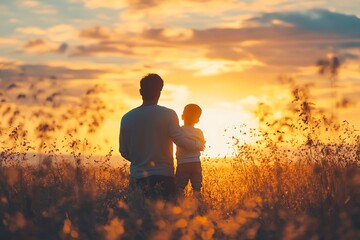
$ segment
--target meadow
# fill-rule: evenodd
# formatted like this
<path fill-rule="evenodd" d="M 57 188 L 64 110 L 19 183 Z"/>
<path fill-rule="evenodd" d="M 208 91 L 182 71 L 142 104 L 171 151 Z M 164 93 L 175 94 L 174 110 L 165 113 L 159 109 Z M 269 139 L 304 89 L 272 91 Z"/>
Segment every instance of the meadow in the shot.
<path fill-rule="evenodd" d="M 175 202 L 149 201 L 138 192 L 129 189 L 129 167 L 126 163 L 115 166 L 110 164 L 110 158 L 114 154 L 112 150 L 92 164 L 88 164 L 98 149 L 85 139 L 76 138 L 78 130 L 66 124 L 58 125 L 56 119 L 60 117 L 64 121 L 81 121 L 87 119 L 82 125 L 90 135 L 101 124 L 104 105 L 96 96 L 97 88 L 87 91 L 79 105 L 73 105 L 56 116 L 51 105 L 39 112 L 33 111 L 34 130 L 30 131 L 23 123 L 28 118 L 14 107 L 2 102 L 1 110 L 5 120 L 1 129 L 2 145 L 0 160 L 0 239 L 233 239 L 360 239 L 360 133 L 346 121 L 340 122 L 333 116 L 317 109 L 310 103 L 309 88 L 288 80 L 294 99 L 287 104 L 281 119 L 271 115 L 271 107 L 260 103 L 258 113 L 260 128 L 246 131 L 240 126 L 235 130 L 238 134 L 230 137 L 229 142 L 234 150 L 233 156 L 221 158 L 203 158 L 204 183 L 200 197 L 193 196 L 191 189 L 186 188 L 186 197 Z M 241 140 L 245 134 L 257 142 L 246 143 Z M 41 157 L 29 153 L 34 151 L 42 152 Z M 65 133 L 65 137 L 58 141 L 60 131 Z M 28 164 L 35 161 L 39 164 Z"/>

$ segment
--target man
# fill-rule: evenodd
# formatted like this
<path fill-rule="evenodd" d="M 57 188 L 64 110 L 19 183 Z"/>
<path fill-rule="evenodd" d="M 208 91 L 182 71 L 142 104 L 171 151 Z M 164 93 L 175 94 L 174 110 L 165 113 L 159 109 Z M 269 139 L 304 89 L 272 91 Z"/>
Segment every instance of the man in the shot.
<path fill-rule="evenodd" d="M 171 199 L 175 194 L 176 190 L 174 176 L 173 151 L 173 143 L 190 150 L 203 150 L 204 146 L 204 142 L 184 137 L 180 129 L 178 117 L 175 111 L 161 106 L 157 105 L 163 86 L 163 80 L 158 74 L 149 74 L 140 80 L 140 92 L 143 102 L 141 106 L 133 109 L 124 115 L 121 121 L 119 142 L 121 155 L 126 159 L 131 162 L 130 169 L 131 184 L 141 189 L 145 195 L 151 198 L 156 198 L 161 197 L 165 199 Z"/>

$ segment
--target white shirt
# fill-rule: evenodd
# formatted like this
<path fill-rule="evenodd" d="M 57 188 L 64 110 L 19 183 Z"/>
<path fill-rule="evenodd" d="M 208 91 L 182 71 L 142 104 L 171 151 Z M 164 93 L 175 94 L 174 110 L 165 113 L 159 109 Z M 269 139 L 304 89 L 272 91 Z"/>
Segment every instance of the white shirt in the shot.
<path fill-rule="evenodd" d="M 203 143 L 190 138 L 186 138 L 180 130 L 178 117 L 175 111 L 158 105 L 151 105 L 149 106 L 141 106 L 130 111 L 123 116 L 121 121 L 119 141 L 119 150 L 122 156 L 131 162 L 130 169 L 130 176 L 134 178 L 141 178 L 153 175 L 174 176 L 173 149 L 173 142 L 187 149 L 198 150 L 203 149 Z"/>
<path fill-rule="evenodd" d="M 184 148 L 180 146 L 177 146 L 176 156 L 177 162 L 178 164 L 194 162 L 200 162 L 200 154 L 201 156 L 200 150 L 193 149 L 191 150 Z M 202 142 L 205 142 L 204 136 L 202 131 L 199 129 L 191 126 L 187 126 L 185 125 L 181 127 L 181 130 L 185 136 L 191 139 Z"/>

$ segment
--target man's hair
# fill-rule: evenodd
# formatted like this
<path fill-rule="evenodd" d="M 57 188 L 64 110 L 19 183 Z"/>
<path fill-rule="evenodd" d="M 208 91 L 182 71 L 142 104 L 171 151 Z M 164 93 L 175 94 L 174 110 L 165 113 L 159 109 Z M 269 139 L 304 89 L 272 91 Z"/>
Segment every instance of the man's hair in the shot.
<path fill-rule="evenodd" d="M 157 74 L 151 73 L 142 78 L 140 82 L 141 93 L 143 97 L 143 99 L 153 99 L 159 96 L 164 84 L 163 79 Z"/>
<path fill-rule="evenodd" d="M 202 110 L 198 105 L 194 104 L 189 104 L 184 107 L 183 116 L 184 121 L 189 121 L 195 123 L 198 121 L 202 113 Z"/>

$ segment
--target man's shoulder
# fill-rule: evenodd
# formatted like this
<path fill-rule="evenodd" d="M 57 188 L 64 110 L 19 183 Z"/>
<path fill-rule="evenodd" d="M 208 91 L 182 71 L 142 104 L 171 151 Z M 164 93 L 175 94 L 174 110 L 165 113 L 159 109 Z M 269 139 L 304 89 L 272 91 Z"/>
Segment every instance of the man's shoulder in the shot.
<path fill-rule="evenodd" d="M 135 112 L 138 112 L 139 107 L 132 109 L 123 115 L 122 119 L 125 120 L 135 114 L 137 113 Z"/>
<path fill-rule="evenodd" d="M 123 115 L 122 120 L 125 120 L 130 119 L 136 117 L 140 114 L 140 115 L 145 114 L 161 114 L 168 115 L 175 114 L 177 113 L 173 110 L 169 108 L 163 106 L 157 105 L 153 105 L 155 106 L 143 107 L 138 107 L 133 109 L 129 111 Z"/>
<path fill-rule="evenodd" d="M 175 111 L 174 110 L 163 106 L 157 105 L 157 109 L 160 111 L 168 112 L 175 113 Z"/>
<path fill-rule="evenodd" d="M 152 110 L 154 110 L 153 112 L 157 115 L 159 115 L 166 118 L 174 118 L 172 117 L 177 116 L 176 112 L 174 110 L 163 106 L 158 105 Z"/>

